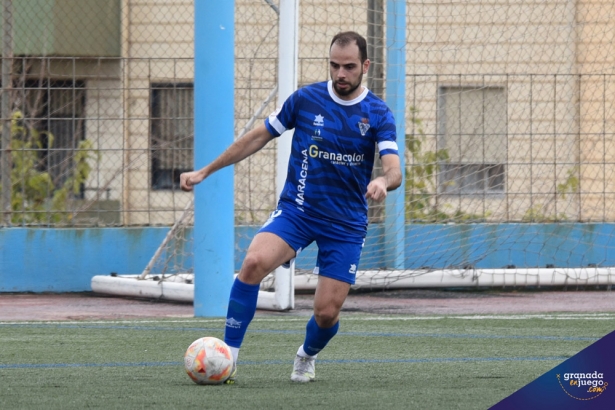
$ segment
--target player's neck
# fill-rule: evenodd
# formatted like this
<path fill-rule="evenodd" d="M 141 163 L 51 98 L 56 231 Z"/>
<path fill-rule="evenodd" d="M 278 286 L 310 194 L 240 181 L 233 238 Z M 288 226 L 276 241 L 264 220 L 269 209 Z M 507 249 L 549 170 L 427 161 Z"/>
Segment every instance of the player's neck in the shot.
<path fill-rule="evenodd" d="M 364 92 L 365 88 L 362 84 L 358 88 L 351 93 L 353 94 L 345 95 L 340 95 L 333 87 L 333 91 L 338 98 L 345 101 L 351 101 L 355 99 L 361 95 Z"/>

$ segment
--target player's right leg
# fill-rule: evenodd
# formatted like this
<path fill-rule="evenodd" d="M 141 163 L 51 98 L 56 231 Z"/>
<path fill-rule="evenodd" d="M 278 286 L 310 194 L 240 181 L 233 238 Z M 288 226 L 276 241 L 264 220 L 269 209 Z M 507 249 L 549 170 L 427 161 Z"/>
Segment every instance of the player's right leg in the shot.
<path fill-rule="evenodd" d="M 224 339 L 231 349 L 235 364 L 237 361 L 238 353 L 249 325 L 255 314 L 260 283 L 269 273 L 286 261 L 294 257 L 295 252 L 285 241 L 275 234 L 268 232 L 260 232 L 254 238 L 248 250 L 239 274 L 232 286 L 227 314 Z M 235 382 L 236 368 L 236 363 L 231 376 L 227 381 L 227 385 Z"/>

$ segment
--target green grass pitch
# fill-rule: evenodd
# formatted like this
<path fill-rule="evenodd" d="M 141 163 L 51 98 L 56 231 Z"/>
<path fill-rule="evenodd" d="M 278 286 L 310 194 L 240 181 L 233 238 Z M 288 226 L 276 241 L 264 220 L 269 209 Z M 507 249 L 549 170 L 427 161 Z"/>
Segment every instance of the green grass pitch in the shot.
<path fill-rule="evenodd" d="M 294 384 L 289 379 L 296 350 L 301 343 L 307 318 L 289 315 L 262 316 L 255 319 L 246 336 L 240 356 L 237 385 L 199 386 L 193 383 L 184 372 L 182 361 L 185 350 L 193 340 L 206 335 L 222 337 L 223 319 L 208 319 L 69 322 L 0 322 L 0 409 L 177 409 L 188 408 L 211 409 L 450 409 L 486 409 L 615 329 L 615 314 L 568 314 L 509 316 L 451 316 L 445 317 L 379 316 L 344 314 L 339 333 L 319 356 L 316 367 L 316 381 L 308 384 Z"/>

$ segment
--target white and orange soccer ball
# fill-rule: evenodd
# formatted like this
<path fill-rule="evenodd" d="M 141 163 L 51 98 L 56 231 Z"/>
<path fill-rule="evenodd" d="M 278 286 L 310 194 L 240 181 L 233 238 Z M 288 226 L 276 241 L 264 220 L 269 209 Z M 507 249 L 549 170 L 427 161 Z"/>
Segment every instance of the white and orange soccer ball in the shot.
<path fill-rule="evenodd" d="M 231 351 L 228 345 L 223 341 L 214 337 L 203 337 L 194 341 L 188 348 L 184 356 L 184 361 L 185 369 L 188 375 L 195 383 L 205 385 L 220 384 L 227 380 L 231 374 L 233 366 L 233 360 Z"/>

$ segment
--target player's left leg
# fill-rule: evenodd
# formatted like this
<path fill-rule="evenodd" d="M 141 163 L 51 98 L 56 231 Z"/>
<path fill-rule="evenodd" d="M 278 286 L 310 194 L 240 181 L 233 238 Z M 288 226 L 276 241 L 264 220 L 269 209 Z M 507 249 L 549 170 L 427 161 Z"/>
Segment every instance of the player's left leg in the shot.
<path fill-rule="evenodd" d="M 316 240 L 319 249 L 317 261 L 317 266 L 315 270 L 319 275 L 314 301 L 314 314 L 306 326 L 306 335 L 303 345 L 298 349 L 291 380 L 298 382 L 306 382 L 314 380 L 315 376 L 314 368 L 316 356 L 336 334 L 339 328 L 339 316 L 341 308 L 355 279 L 356 273 L 364 243 L 365 234 L 361 232 L 354 232 L 338 225 L 327 223 L 318 226 L 321 230 Z"/>
<path fill-rule="evenodd" d="M 306 382 L 313 381 L 315 377 L 315 362 L 317 355 L 328 343 L 335 335 L 339 328 L 339 316 L 341 308 L 348 294 L 351 284 L 323 276 L 319 276 L 314 301 L 314 314 L 308 322 L 306 329 L 306 334 L 304 342 L 299 348 L 295 359 L 294 368 L 291 376 L 291 380 L 297 382 Z"/>

